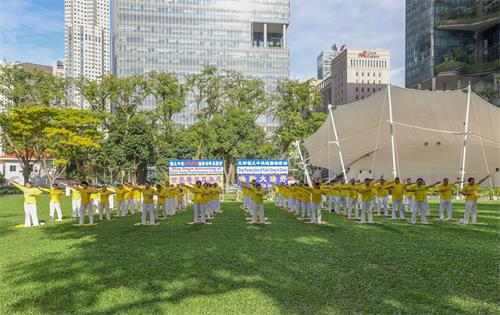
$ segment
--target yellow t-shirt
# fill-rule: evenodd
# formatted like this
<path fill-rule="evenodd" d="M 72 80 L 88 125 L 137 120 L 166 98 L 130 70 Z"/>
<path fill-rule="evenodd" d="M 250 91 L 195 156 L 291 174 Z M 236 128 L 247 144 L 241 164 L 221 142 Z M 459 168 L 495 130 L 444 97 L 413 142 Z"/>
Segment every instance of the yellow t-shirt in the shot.
<path fill-rule="evenodd" d="M 31 187 L 33 188 L 28 188 L 19 184 L 14 182 L 12 185 L 22 191 L 24 196 L 24 203 L 29 204 L 36 204 L 36 197 L 42 193 L 42 191 L 37 188 Z"/>
<path fill-rule="evenodd" d="M 345 187 L 348 191 L 348 197 L 351 199 L 357 199 L 359 195 L 358 189 L 359 189 L 358 185 L 356 184 L 349 184 Z"/>
<path fill-rule="evenodd" d="M 311 201 L 316 204 L 321 203 L 322 199 L 322 195 L 324 191 L 323 189 L 319 188 L 312 188 L 310 189 L 311 195 Z"/>
<path fill-rule="evenodd" d="M 116 194 L 116 195 L 117 202 L 124 202 L 125 198 L 125 196 L 129 191 L 129 190 L 125 188 L 119 189 L 121 188 L 113 188 L 113 190 Z"/>
<path fill-rule="evenodd" d="M 47 189 L 41 188 L 39 189 L 50 194 L 50 202 L 53 203 L 60 203 L 60 196 L 65 194 L 64 191 L 63 191 L 59 189 Z"/>
<path fill-rule="evenodd" d="M 387 183 L 381 184 L 382 183 L 377 183 L 375 187 L 376 187 L 376 191 L 378 196 L 380 197 L 384 197 L 388 196 Z"/>
<path fill-rule="evenodd" d="M 141 199 L 141 192 L 143 191 L 138 190 L 134 190 L 133 193 L 133 199 Z"/>
<path fill-rule="evenodd" d="M 264 192 L 261 188 L 261 190 L 254 188 L 252 192 L 253 197 L 253 201 L 258 204 L 263 204 Z"/>
<path fill-rule="evenodd" d="M 131 187 L 124 185 L 124 188 L 128 190 L 125 195 L 125 200 L 130 200 L 134 199 L 134 191 Z"/>
<path fill-rule="evenodd" d="M 76 189 L 80 192 L 81 196 L 81 202 L 83 206 L 89 205 L 90 203 L 90 198 L 91 194 L 94 194 L 98 192 L 98 190 L 94 188 L 86 187 L 88 188 L 74 188 Z"/>
<path fill-rule="evenodd" d="M 189 189 L 194 195 L 194 202 L 199 203 L 204 203 L 204 199 L 202 194 L 204 193 L 204 188 L 202 187 L 189 187 Z"/>
<path fill-rule="evenodd" d="M 414 200 L 417 202 L 421 202 L 425 201 L 425 199 L 428 193 L 429 189 L 428 187 L 423 185 L 421 186 L 420 186 L 416 184 L 409 187 L 408 186 L 408 190 L 413 192 L 414 196 Z"/>
<path fill-rule="evenodd" d="M 364 185 L 366 184 L 361 184 L 358 189 L 358 191 L 361 195 L 362 201 L 367 202 L 372 201 L 374 197 L 375 193 L 375 188 L 371 184 L 368 186 Z"/>
<path fill-rule="evenodd" d="M 461 193 L 465 195 L 465 200 L 478 200 L 478 192 L 477 192 L 480 186 L 479 184 L 475 184 L 473 185 L 467 184 L 462 188 Z"/>
<path fill-rule="evenodd" d="M 160 205 L 161 205 L 165 204 L 167 195 L 168 193 L 166 189 L 164 188 L 163 188 L 159 191 L 157 191 L 157 204 Z"/>
<path fill-rule="evenodd" d="M 100 190 L 100 194 L 99 192 L 100 198 L 100 203 L 105 205 L 109 205 L 109 196 L 113 194 L 114 193 L 108 190 L 104 191 Z"/>
<path fill-rule="evenodd" d="M 137 190 L 134 191 L 139 191 L 139 193 L 142 193 L 143 199 L 143 203 L 146 204 L 151 204 L 154 202 L 153 198 L 155 194 L 156 196 L 156 189 L 155 189 L 151 187 L 149 189 L 143 188 L 142 187 Z"/>
<path fill-rule="evenodd" d="M 76 200 L 81 200 L 81 195 L 79 191 L 73 188 L 70 188 L 72 199 L 73 200 L 78 201 Z"/>
<path fill-rule="evenodd" d="M 402 200 L 403 198 L 404 193 L 406 185 L 405 184 L 400 182 L 401 183 L 394 183 L 390 185 L 390 186 L 392 190 L 392 199 L 395 200 Z"/>
<path fill-rule="evenodd" d="M 437 186 L 435 190 L 435 191 L 440 193 L 440 199 L 445 200 L 450 200 L 452 199 L 453 191 L 454 187 L 455 189 L 455 185 L 451 184 L 446 185 L 440 184 L 442 185 Z"/>

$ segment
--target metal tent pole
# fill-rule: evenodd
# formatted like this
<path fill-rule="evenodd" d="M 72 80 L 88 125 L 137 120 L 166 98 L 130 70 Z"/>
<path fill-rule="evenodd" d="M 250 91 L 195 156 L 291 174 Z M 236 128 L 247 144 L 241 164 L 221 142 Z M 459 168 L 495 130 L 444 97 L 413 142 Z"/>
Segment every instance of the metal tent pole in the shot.
<path fill-rule="evenodd" d="M 345 179 L 347 179 L 347 176 L 343 159 L 342 152 L 340 146 L 339 140 L 335 123 L 333 116 L 332 109 L 333 106 L 332 105 L 328 105 L 329 113 L 330 116 L 333 129 L 335 138 L 335 142 L 334 142 L 336 145 L 339 153 L 340 163 L 341 161 L 342 172 L 344 176 Z"/>
<path fill-rule="evenodd" d="M 309 186 L 309 187 L 313 187 L 312 183 L 307 166 L 307 165 L 303 157 L 300 147 L 300 142 L 296 140 L 295 144 L 300 158 L 303 165 L 303 169 L 306 177 L 307 182 Z"/>
<path fill-rule="evenodd" d="M 389 111 L 390 130 L 391 144 L 392 156 L 393 172 L 393 178 L 397 177 L 396 157 L 395 148 L 394 126 L 393 121 L 392 101 L 391 96 L 391 84 L 388 84 L 388 88 L 387 89 L 388 93 Z"/>
<path fill-rule="evenodd" d="M 464 139 L 462 153 L 462 157 L 460 173 L 460 188 L 463 188 L 463 183 L 465 176 L 466 151 L 467 151 L 468 136 L 469 114 L 470 109 L 471 93 L 471 86 L 469 81 L 469 83 L 467 93 L 467 101 L 466 112 L 464 128 Z"/>

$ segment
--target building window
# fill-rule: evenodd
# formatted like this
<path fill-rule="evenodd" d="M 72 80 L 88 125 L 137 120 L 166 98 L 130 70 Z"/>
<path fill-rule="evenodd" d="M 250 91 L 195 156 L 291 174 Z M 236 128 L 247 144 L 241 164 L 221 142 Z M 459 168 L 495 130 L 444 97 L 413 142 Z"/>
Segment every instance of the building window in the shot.
<path fill-rule="evenodd" d="M 9 167 L 9 171 L 12 172 L 16 172 L 16 166 L 14 165 L 10 165 Z"/>
<path fill-rule="evenodd" d="M 355 91 L 358 92 L 358 87 L 357 88 L 356 86 Z"/>
<path fill-rule="evenodd" d="M 361 72 L 361 76 L 364 76 L 364 72 Z"/>
<path fill-rule="evenodd" d="M 356 76 L 358 76 L 358 72 L 356 72 Z"/>
<path fill-rule="evenodd" d="M 359 98 L 357 94 L 355 98 L 357 101 Z"/>
<path fill-rule="evenodd" d="M 361 92 L 364 92 L 364 88 L 362 86 L 361 88 Z"/>

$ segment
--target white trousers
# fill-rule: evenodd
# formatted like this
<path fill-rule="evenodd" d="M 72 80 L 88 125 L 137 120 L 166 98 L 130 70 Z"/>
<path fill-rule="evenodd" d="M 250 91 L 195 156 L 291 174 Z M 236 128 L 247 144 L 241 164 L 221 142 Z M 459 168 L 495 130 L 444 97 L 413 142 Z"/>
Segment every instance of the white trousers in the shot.
<path fill-rule="evenodd" d="M 452 219 L 452 205 L 451 200 L 448 200 L 440 199 L 440 201 L 439 216 L 440 220 L 444 220 L 444 212 L 446 209 L 447 213 L 447 219 L 450 220 Z"/>
<path fill-rule="evenodd" d="M 388 196 L 383 196 L 385 197 L 379 197 L 378 200 L 379 201 L 378 204 L 377 213 L 380 214 L 382 208 L 383 208 L 385 217 L 386 216 L 388 216 Z"/>
<path fill-rule="evenodd" d="M 396 219 L 397 218 L 396 216 L 397 210 L 399 210 L 399 214 L 401 219 L 404 219 L 403 200 L 392 200 L 392 219 Z"/>
<path fill-rule="evenodd" d="M 427 207 L 428 207 L 425 201 L 413 201 L 412 212 L 411 222 L 412 224 L 416 224 L 417 220 L 417 213 L 420 214 L 422 223 L 427 223 Z"/>
<path fill-rule="evenodd" d="M 260 224 L 261 223 L 265 223 L 264 209 L 264 205 L 261 203 L 255 203 L 254 207 L 254 211 L 252 211 L 252 216 L 251 223 L 255 223 L 258 216 Z"/>
<path fill-rule="evenodd" d="M 335 196 L 335 213 L 340 214 L 340 207 L 342 204 L 343 210 L 345 213 L 347 209 L 346 202 L 346 197 L 340 196 Z"/>
<path fill-rule="evenodd" d="M 310 202 L 306 201 L 299 201 L 300 205 L 301 213 L 301 217 L 304 218 L 305 216 L 310 217 L 311 217 L 311 213 Z"/>
<path fill-rule="evenodd" d="M 37 213 L 37 206 L 36 204 L 32 204 L 24 203 L 25 218 L 25 222 L 24 226 L 27 227 L 35 226 L 39 226 L 39 223 Z"/>
<path fill-rule="evenodd" d="M 92 203 L 88 204 L 89 205 L 82 204 L 80 208 L 79 223 L 81 225 L 85 224 L 84 223 L 85 216 L 85 212 L 88 211 L 89 220 L 90 224 L 93 224 L 94 222 L 94 209 Z"/>
<path fill-rule="evenodd" d="M 81 199 L 77 200 L 72 200 L 72 217 L 74 218 L 79 216 L 80 209 L 81 205 Z"/>
<path fill-rule="evenodd" d="M 322 204 L 320 203 L 316 203 L 312 202 L 310 203 L 311 215 L 311 222 L 320 224 L 322 221 L 322 213 L 321 215 Z"/>
<path fill-rule="evenodd" d="M 187 195 L 183 195 L 182 198 L 182 207 L 185 208 L 187 207 L 188 203 L 188 199 Z"/>
<path fill-rule="evenodd" d="M 358 201 L 357 198 L 348 198 L 347 203 L 348 203 L 347 214 L 349 220 L 352 216 L 352 211 L 354 208 L 355 214 L 355 218 L 357 219 L 359 215 L 358 211 L 357 206 Z"/>
<path fill-rule="evenodd" d="M 147 220 L 147 215 L 149 211 L 150 223 L 151 224 L 155 224 L 154 203 L 143 203 L 142 208 L 141 222 L 142 224 L 146 224 Z"/>
<path fill-rule="evenodd" d="M 62 214 L 61 207 L 60 203 L 56 202 L 50 202 L 49 205 L 49 217 L 52 222 L 54 219 L 54 212 L 57 212 L 58 220 L 58 221 L 62 221 Z"/>
<path fill-rule="evenodd" d="M 328 196 L 327 203 L 327 207 L 330 213 L 331 211 L 332 213 L 332 205 L 334 202 L 334 196 Z"/>
<path fill-rule="evenodd" d="M 195 202 L 194 205 L 194 222 L 197 222 L 200 218 L 201 216 L 201 221 L 202 223 L 206 223 L 205 204 Z"/>
<path fill-rule="evenodd" d="M 373 202 L 371 201 L 362 201 L 361 216 L 361 222 L 362 224 L 366 223 L 366 216 L 368 216 L 368 221 L 369 223 L 373 223 L 373 215 L 372 210 Z"/>
<path fill-rule="evenodd" d="M 468 223 L 470 216 L 472 220 L 472 224 L 477 224 L 477 200 L 466 200 L 465 203 L 465 208 L 463 224 L 468 224 Z"/>
<path fill-rule="evenodd" d="M 126 214 L 124 214 L 125 203 L 124 201 L 120 201 L 119 203 L 118 200 L 116 204 L 117 216 L 121 216 Z"/>
<path fill-rule="evenodd" d="M 106 214 L 106 219 L 109 220 L 111 219 L 110 206 L 109 204 L 101 204 L 103 203 L 99 204 L 99 219 L 102 220 L 103 220 L 103 215 Z"/>
<path fill-rule="evenodd" d="M 413 197 L 405 196 L 405 201 L 404 210 L 407 211 L 412 211 L 413 201 Z"/>

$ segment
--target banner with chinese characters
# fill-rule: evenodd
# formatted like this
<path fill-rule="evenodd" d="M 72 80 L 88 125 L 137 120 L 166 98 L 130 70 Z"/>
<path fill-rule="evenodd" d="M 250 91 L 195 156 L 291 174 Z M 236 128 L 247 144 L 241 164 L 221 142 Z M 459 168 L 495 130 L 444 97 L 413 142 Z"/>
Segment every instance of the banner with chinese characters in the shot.
<path fill-rule="evenodd" d="M 237 173 L 238 183 L 241 187 L 241 183 L 249 183 L 254 180 L 259 183 L 264 187 L 268 188 L 271 184 L 288 183 L 288 160 L 237 160 Z"/>
<path fill-rule="evenodd" d="M 176 185 L 182 183 L 190 185 L 194 185 L 198 181 L 213 183 L 218 183 L 221 187 L 223 184 L 224 164 L 224 160 L 169 160 L 169 183 Z"/>

